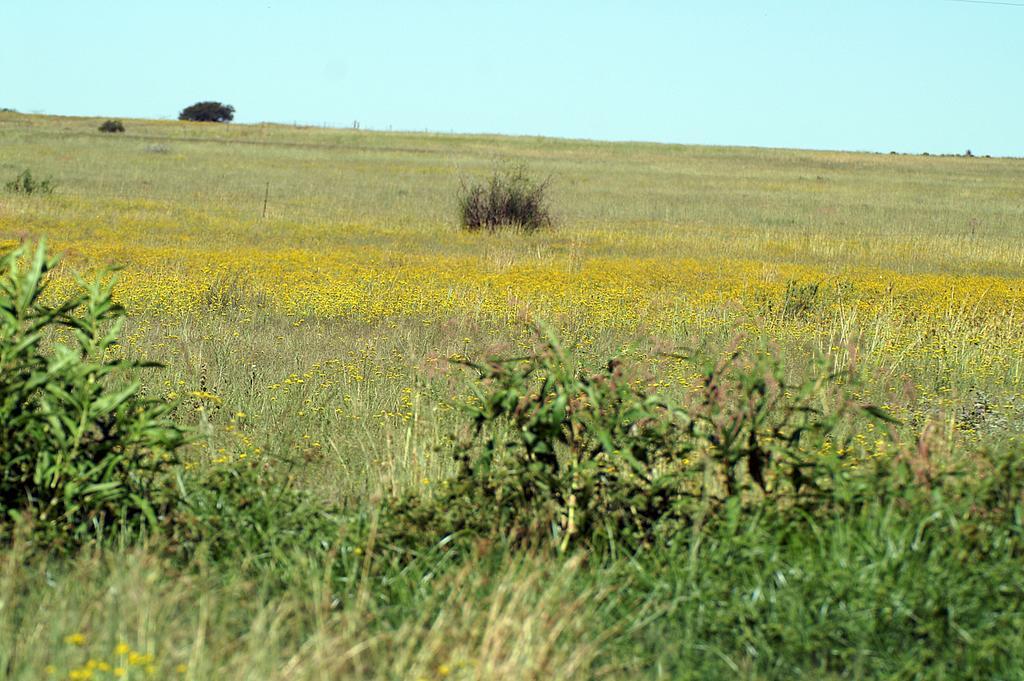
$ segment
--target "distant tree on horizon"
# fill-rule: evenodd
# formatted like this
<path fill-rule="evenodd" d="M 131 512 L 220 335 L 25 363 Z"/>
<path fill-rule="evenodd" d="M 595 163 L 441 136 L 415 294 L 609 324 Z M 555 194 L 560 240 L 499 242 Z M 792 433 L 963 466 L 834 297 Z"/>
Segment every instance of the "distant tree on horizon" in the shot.
<path fill-rule="evenodd" d="M 185 121 L 210 122 L 229 122 L 233 119 L 235 110 L 233 106 L 211 101 L 205 101 L 196 103 L 182 110 L 179 115 L 178 119 Z"/>

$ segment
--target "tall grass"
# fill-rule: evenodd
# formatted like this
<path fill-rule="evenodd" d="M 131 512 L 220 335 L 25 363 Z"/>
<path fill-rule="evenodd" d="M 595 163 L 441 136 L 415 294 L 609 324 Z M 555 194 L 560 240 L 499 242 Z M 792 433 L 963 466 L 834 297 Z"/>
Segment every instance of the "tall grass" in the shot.
<path fill-rule="evenodd" d="M 390 601 L 382 602 L 375 583 L 357 573 L 352 587 L 340 593 L 332 589 L 328 566 L 300 559 L 283 576 L 288 588 L 269 593 L 257 579 L 204 564 L 185 574 L 150 549 L 130 549 L 84 554 L 73 563 L 21 562 L 25 558 L 16 548 L 5 555 L 0 616 L 0 679 L 38 679 L 48 668 L 57 679 L 101 663 L 128 671 L 128 678 L 242 679 L 417 678 L 510 679 L 533 678 L 592 679 L 603 641 L 610 635 L 596 615 L 609 598 L 608 586 L 579 587 L 579 563 L 553 564 L 531 557 L 486 558 L 458 568 L 439 564 L 389 576 L 399 582 Z M 123 643 L 135 654 L 135 663 L 117 648 Z"/>
<path fill-rule="evenodd" d="M 55 561 L 29 554 L 19 545 L 5 552 L 0 584 L 0 679 L 37 679 L 52 667 L 59 678 L 97 663 L 126 667 L 136 675 L 190 679 L 454 678 L 458 679 L 721 678 L 768 679 L 815 678 L 1015 678 L 1024 668 L 1019 642 L 1024 624 L 1024 584 L 1018 568 L 1021 545 L 1011 529 L 979 544 L 976 524 L 964 524 L 950 505 L 909 506 L 896 502 L 870 504 L 854 515 L 795 519 L 770 513 L 745 514 L 708 525 L 656 550 L 615 558 L 577 554 L 566 560 L 483 543 L 464 556 L 438 550 L 401 566 L 346 550 L 323 562 L 296 553 L 290 561 L 247 561 L 249 567 L 200 561 L 185 571 L 158 546 L 82 553 L 75 561 Z"/>

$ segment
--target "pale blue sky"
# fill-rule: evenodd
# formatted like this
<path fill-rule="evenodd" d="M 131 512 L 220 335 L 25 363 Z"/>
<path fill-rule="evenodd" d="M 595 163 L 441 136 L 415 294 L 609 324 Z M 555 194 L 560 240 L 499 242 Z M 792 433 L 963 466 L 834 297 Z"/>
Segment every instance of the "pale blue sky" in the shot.
<path fill-rule="evenodd" d="M 1024 155 L 1024 6 L 932 0 L 760 0 L 658 2 L 430 0 L 359 3 L 306 0 L 85 2 L 81 0 L 0 0 L 0 106 L 56 114 L 175 118 L 181 107 L 210 98 L 236 106 L 238 122 L 268 121 L 347 125 L 358 119 L 365 128 L 521 134 L 624 140 L 856 150 Z"/>

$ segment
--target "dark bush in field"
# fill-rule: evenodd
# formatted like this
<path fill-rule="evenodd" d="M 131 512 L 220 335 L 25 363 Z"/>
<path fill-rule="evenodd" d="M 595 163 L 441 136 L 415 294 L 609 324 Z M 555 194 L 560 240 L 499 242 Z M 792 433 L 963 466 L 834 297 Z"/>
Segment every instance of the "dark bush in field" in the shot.
<path fill-rule="evenodd" d="M 179 114 L 179 120 L 201 122 L 229 122 L 233 120 L 235 110 L 233 106 L 211 101 L 205 101 L 196 103 L 183 109 Z"/>
<path fill-rule="evenodd" d="M 13 180 L 5 184 L 5 188 L 10 192 L 28 194 L 51 194 L 56 186 L 51 179 L 36 180 L 29 169 L 26 169 Z"/>
<path fill-rule="evenodd" d="M 111 119 L 106 121 L 99 126 L 98 131 L 106 133 L 121 133 L 125 132 L 125 128 L 122 122 L 118 120 Z"/>
<path fill-rule="evenodd" d="M 552 219 L 547 200 L 548 181 L 534 181 L 522 166 L 509 169 L 497 169 L 487 182 L 476 182 L 468 185 L 463 181 L 459 198 L 460 221 L 463 227 L 472 231 L 485 229 L 491 231 L 504 227 L 510 227 L 531 231 L 551 225 Z"/>
<path fill-rule="evenodd" d="M 157 511 L 166 490 L 165 472 L 176 462 L 176 450 L 185 443 L 185 432 L 170 419 L 172 404 L 141 396 L 141 383 L 129 375 L 135 370 L 154 365 L 110 358 L 125 319 L 123 309 L 111 299 L 113 280 L 103 274 L 75 297 L 54 303 L 45 302 L 46 274 L 54 265 L 41 243 L 32 257 L 22 247 L 0 258 L 0 527 L 13 519 L 24 518 L 56 545 L 71 545 L 121 526 L 157 525 Z"/>

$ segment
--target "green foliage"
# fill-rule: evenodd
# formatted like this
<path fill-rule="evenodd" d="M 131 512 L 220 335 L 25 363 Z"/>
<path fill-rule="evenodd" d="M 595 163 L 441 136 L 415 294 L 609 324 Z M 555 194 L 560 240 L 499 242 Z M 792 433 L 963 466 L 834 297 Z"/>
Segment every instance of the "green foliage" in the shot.
<path fill-rule="evenodd" d="M 642 554 L 621 562 L 605 577 L 609 582 L 627 585 L 620 593 L 627 604 L 631 594 L 658 602 L 661 614 L 622 644 L 620 657 L 635 649 L 650 651 L 646 666 L 660 668 L 663 678 L 880 679 L 1019 678 L 1024 667 L 1024 655 L 1015 640 L 1024 633 L 1024 582 L 1011 546 L 1021 549 L 1021 536 L 1012 539 L 1009 527 L 994 541 L 979 545 L 971 540 L 961 520 L 941 498 L 928 497 L 914 503 L 875 500 L 854 513 L 812 516 L 771 509 L 713 522 L 678 546 Z"/>
<path fill-rule="evenodd" d="M 25 269 L 23 247 L 0 258 L 0 523 L 27 516 L 55 537 L 74 542 L 119 522 L 156 525 L 156 508 L 163 498 L 163 474 L 176 460 L 176 450 L 186 441 L 185 432 L 169 418 L 174 405 L 142 397 L 138 380 L 125 375 L 134 370 L 155 365 L 111 358 L 124 322 L 123 309 L 110 298 L 114 279 L 102 275 L 92 283 L 83 283 L 83 293 L 54 305 L 44 302 L 45 278 L 57 261 L 48 258 L 41 242 Z M 57 341 L 70 335 L 70 344 Z"/>
<path fill-rule="evenodd" d="M 235 110 L 233 106 L 211 101 L 198 102 L 183 109 L 179 114 L 178 120 L 201 122 L 229 122 L 233 120 Z"/>
<path fill-rule="evenodd" d="M 837 504 L 857 503 L 865 493 L 854 479 L 865 475 L 863 451 L 855 451 L 847 428 L 858 414 L 882 423 L 895 423 L 894 419 L 878 407 L 853 400 L 849 392 L 857 385 L 850 371 L 830 372 L 821 360 L 812 367 L 813 378 L 796 383 L 788 379 L 782 360 L 763 345 L 753 352 L 741 350 L 737 342 L 723 354 L 715 355 L 698 354 L 684 358 L 699 368 L 701 388 L 684 407 L 692 422 L 688 435 L 703 455 L 702 496 L 716 503 L 757 504 L 766 497 L 784 505 L 799 505 L 818 509 Z"/>
<path fill-rule="evenodd" d="M 689 357 L 702 371 L 702 387 L 691 400 L 677 400 L 651 391 L 629 375 L 622 361 L 614 358 L 598 373 L 583 372 L 551 331 L 540 328 L 541 343 L 530 356 L 468 364 L 481 378 L 471 408 L 472 432 L 460 453 L 460 473 L 433 499 L 411 498 L 399 503 L 396 518 L 436 534 L 466 530 L 476 534 L 495 530 L 532 540 L 548 536 L 563 552 L 571 543 L 602 541 L 639 547 L 726 508 L 758 507 L 770 499 L 775 505 L 820 507 L 852 496 L 842 461 L 827 452 L 848 416 L 858 409 L 883 420 L 886 416 L 874 407 L 854 404 L 837 386 L 839 376 L 822 372 L 815 379 L 793 386 L 786 380 L 781 362 L 764 349 L 749 354 L 734 348 L 724 359 Z"/>
<path fill-rule="evenodd" d="M 55 185 L 51 179 L 38 180 L 33 177 L 30 170 L 26 169 L 13 180 L 5 184 L 5 188 L 10 192 L 28 194 L 50 194 L 55 190 Z"/>
<path fill-rule="evenodd" d="M 547 198 L 548 181 L 538 182 L 530 178 L 524 166 L 517 166 L 509 169 L 497 169 L 487 183 L 478 182 L 468 185 L 463 182 L 458 200 L 460 220 L 463 227 L 471 231 L 485 230 L 494 231 L 503 227 L 511 227 L 527 231 L 533 231 L 553 224 Z"/>
<path fill-rule="evenodd" d="M 121 133 L 125 132 L 125 128 L 121 120 L 111 120 L 106 121 L 99 126 L 98 131 L 106 133 Z"/>
<path fill-rule="evenodd" d="M 295 485 L 293 480 L 267 464 L 253 461 L 230 465 L 208 465 L 183 473 L 178 480 L 180 502 L 174 513 L 168 516 L 169 533 L 178 549 L 192 555 L 201 550 L 210 558 L 219 561 L 267 560 L 280 564 L 288 561 L 294 552 L 299 551 L 307 555 L 325 552 L 338 538 L 339 524 L 338 515 L 311 494 Z"/>

